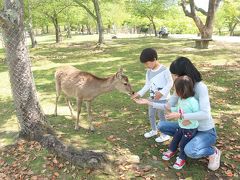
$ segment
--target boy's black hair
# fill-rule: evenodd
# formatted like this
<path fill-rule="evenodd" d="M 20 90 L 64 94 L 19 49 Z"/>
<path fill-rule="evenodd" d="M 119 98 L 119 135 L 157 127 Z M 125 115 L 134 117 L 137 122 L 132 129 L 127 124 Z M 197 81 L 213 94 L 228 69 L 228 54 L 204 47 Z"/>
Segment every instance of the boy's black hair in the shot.
<path fill-rule="evenodd" d="M 176 60 L 171 63 L 170 68 L 170 72 L 173 74 L 180 76 L 186 75 L 190 77 L 192 79 L 194 86 L 196 82 L 200 82 L 202 79 L 202 77 L 200 73 L 197 69 L 189 59 L 185 57 L 178 57 Z"/>
<path fill-rule="evenodd" d="M 189 76 L 185 75 L 183 76 L 179 76 L 174 82 L 175 90 L 178 96 L 184 99 L 186 99 L 186 98 L 194 96 L 194 85 L 192 80 Z"/>
<path fill-rule="evenodd" d="M 140 58 L 140 62 L 143 63 L 150 61 L 152 62 L 158 59 L 157 51 L 155 49 L 151 48 L 148 48 L 144 49 L 141 53 Z"/>

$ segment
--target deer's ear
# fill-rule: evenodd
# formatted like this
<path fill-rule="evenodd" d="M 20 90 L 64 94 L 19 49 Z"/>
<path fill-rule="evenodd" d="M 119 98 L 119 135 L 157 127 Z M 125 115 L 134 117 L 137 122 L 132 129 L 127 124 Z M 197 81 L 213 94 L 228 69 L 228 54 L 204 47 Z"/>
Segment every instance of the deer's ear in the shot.
<path fill-rule="evenodd" d="M 119 79 L 121 79 L 123 74 L 123 69 L 121 68 L 120 67 L 117 73 L 116 72 L 116 77 Z"/>

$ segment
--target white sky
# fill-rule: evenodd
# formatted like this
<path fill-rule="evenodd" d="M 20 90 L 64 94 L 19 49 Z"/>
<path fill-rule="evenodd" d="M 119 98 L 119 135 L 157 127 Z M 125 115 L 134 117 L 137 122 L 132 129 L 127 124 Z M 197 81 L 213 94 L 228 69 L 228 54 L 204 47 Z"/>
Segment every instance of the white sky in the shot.
<path fill-rule="evenodd" d="M 194 1 L 197 7 L 198 6 L 200 8 L 202 8 L 207 11 L 208 10 L 208 6 L 209 0 L 196 0 Z"/>

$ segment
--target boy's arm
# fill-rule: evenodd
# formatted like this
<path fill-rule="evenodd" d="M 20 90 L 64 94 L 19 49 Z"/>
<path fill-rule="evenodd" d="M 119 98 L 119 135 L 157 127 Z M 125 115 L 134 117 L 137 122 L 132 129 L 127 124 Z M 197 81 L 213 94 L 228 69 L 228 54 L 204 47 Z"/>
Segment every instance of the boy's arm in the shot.
<path fill-rule="evenodd" d="M 150 86 L 150 82 L 149 82 L 147 74 L 149 73 L 146 73 L 146 80 L 145 84 L 143 88 L 136 93 L 139 94 L 141 97 L 149 90 Z"/>
<path fill-rule="evenodd" d="M 165 70 L 164 74 L 165 80 L 166 78 L 167 83 L 165 87 L 159 91 L 162 95 L 167 96 L 169 93 L 173 85 L 173 80 L 170 72 L 167 68 L 167 70 Z"/>

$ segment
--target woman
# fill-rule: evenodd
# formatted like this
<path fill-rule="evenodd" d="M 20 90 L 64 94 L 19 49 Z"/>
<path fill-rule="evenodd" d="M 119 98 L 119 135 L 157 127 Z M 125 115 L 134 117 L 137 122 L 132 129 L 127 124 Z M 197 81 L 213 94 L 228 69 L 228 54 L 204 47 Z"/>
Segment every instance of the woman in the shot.
<path fill-rule="evenodd" d="M 217 136 L 214 123 L 211 114 L 211 110 L 207 86 L 202 82 L 202 78 L 200 73 L 188 58 L 184 57 L 179 57 L 171 63 L 170 68 L 170 72 L 172 73 L 173 79 L 180 76 L 187 75 L 193 80 L 195 93 L 194 97 L 199 101 L 199 111 L 192 113 L 185 113 L 181 114 L 178 112 L 171 112 L 166 115 L 166 119 L 173 120 L 178 120 L 181 116 L 186 122 L 189 119 L 193 120 L 197 120 L 199 122 L 198 131 L 195 137 L 185 146 L 184 151 L 188 157 L 198 159 L 196 158 L 208 157 L 209 159 L 208 168 L 214 171 L 218 169 L 220 165 L 220 161 L 221 151 L 217 149 L 214 145 L 216 141 Z M 158 125 L 158 129 L 163 133 L 172 136 L 175 134 L 176 130 L 179 126 L 177 121 L 160 121 Z M 161 109 L 166 106 L 162 104 L 149 102 L 143 99 L 135 101 L 140 104 L 146 104 L 151 105 L 155 108 Z M 170 106 L 175 106 L 179 98 L 175 92 L 171 97 L 169 101 Z"/>

